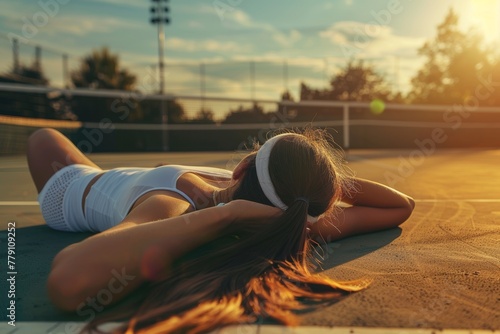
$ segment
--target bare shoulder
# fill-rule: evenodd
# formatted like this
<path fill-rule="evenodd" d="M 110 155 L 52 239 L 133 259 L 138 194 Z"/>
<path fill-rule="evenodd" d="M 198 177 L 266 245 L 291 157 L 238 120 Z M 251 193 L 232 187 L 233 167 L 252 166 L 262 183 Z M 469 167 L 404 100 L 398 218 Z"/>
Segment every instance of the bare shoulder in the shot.
<path fill-rule="evenodd" d="M 137 224 L 144 223 L 177 216 L 193 211 L 194 209 L 183 197 L 176 193 L 167 191 L 152 191 L 141 198 L 133 207 L 129 213 L 124 219 L 120 225 L 130 223 Z"/>

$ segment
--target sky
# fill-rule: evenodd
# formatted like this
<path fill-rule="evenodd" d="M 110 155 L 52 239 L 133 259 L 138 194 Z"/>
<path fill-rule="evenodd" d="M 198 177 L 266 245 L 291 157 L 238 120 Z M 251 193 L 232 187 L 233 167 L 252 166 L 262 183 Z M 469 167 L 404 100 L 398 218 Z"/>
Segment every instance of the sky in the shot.
<path fill-rule="evenodd" d="M 464 30 L 473 27 L 483 34 L 488 43 L 500 43 L 500 0 L 265 0 L 168 0 L 170 24 L 165 26 L 166 92 L 184 95 L 204 95 L 265 99 L 278 99 L 281 92 L 288 88 L 296 98 L 301 80 L 316 88 L 326 88 L 329 79 L 343 67 L 349 59 L 362 59 L 371 64 L 385 77 L 393 89 L 407 92 L 410 88 L 410 81 L 424 61 L 417 53 L 418 48 L 435 35 L 437 25 L 442 22 L 451 7 L 457 12 Z M 22 62 L 28 64 L 33 61 L 34 45 L 41 45 L 43 70 L 53 86 L 63 85 L 62 53 L 68 54 L 70 71 L 76 69 L 81 58 L 92 50 L 104 46 L 120 56 L 123 65 L 138 77 L 138 88 L 144 91 L 158 90 L 158 50 L 157 27 L 149 23 L 151 1 L 131 0 L 6 0 L 0 6 L 0 73 L 12 68 L 11 38 L 16 37 L 21 43 L 20 52 Z"/>

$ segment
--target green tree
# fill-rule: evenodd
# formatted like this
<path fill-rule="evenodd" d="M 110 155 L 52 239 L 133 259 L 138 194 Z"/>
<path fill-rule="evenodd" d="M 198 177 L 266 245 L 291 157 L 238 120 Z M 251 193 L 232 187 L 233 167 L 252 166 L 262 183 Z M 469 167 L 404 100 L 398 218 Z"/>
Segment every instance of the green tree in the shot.
<path fill-rule="evenodd" d="M 370 101 L 375 98 L 390 99 L 391 93 L 385 80 L 371 65 L 367 65 L 362 61 L 355 62 L 351 60 L 347 64 L 338 74 L 331 79 L 329 88 L 321 90 L 310 88 L 306 83 L 301 83 L 300 96 L 302 100 L 323 100 L 346 101 Z"/>
<path fill-rule="evenodd" d="M 227 115 L 222 123 L 230 124 L 241 123 L 262 123 L 269 122 L 270 118 L 269 114 L 264 112 L 264 108 L 255 102 L 252 106 L 248 107 L 241 105 L 240 104 L 236 110 L 231 109 Z"/>
<path fill-rule="evenodd" d="M 285 90 L 281 95 L 281 100 L 284 101 L 294 101 L 293 95 L 291 94 L 289 90 Z"/>
<path fill-rule="evenodd" d="M 83 57 L 77 70 L 72 71 L 71 78 L 74 86 L 81 88 L 106 89 L 129 90 L 133 90 L 136 82 L 136 76 L 132 74 L 121 66 L 118 55 L 113 54 L 105 47 L 100 49 L 91 51 L 91 53 Z M 82 121 L 98 122 L 105 118 L 120 123 L 140 122 L 144 117 L 144 111 L 140 103 L 134 99 L 120 98 L 107 98 L 97 97 L 77 96 L 73 98 L 75 112 Z"/>
<path fill-rule="evenodd" d="M 214 113 L 211 109 L 203 108 L 197 112 L 197 113 L 194 118 L 190 120 L 190 123 L 195 124 L 213 124 L 215 123 L 214 118 Z"/>
<path fill-rule="evenodd" d="M 82 60 L 79 69 L 71 73 L 71 77 L 73 84 L 77 87 L 84 87 L 98 89 L 108 89 L 131 90 L 133 89 L 136 82 L 136 76 L 128 72 L 128 70 L 121 68 L 118 55 L 112 54 L 105 46 L 99 50 L 93 50 L 90 55 L 85 56 Z"/>
<path fill-rule="evenodd" d="M 328 89 L 323 90 L 319 89 L 315 89 L 311 87 L 304 82 L 300 82 L 300 100 L 329 100 L 328 93 Z"/>
<path fill-rule="evenodd" d="M 390 91 L 383 77 L 377 73 L 373 67 L 369 65 L 365 65 L 362 60 L 357 62 L 350 61 L 344 69 L 330 81 L 332 95 L 336 100 L 345 101 L 370 101 L 377 97 L 380 98 L 386 99 L 390 96 Z"/>
<path fill-rule="evenodd" d="M 412 90 L 409 96 L 411 101 L 415 103 L 433 103 L 438 104 L 461 103 L 470 96 L 474 95 L 477 87 L 481 84 L 481 76 L 486 77 L 492 73 L 494 60 L 492 51 L 483 46 L 483 37 L 473 30 L 465 32 L 459 30 L 459 17 L 451 8 L 444 20 L 437 28 L 437 33 L 434 39 L 425 43 L 417 52 L 427 60 L 423 66 L 412 80 Z"/>

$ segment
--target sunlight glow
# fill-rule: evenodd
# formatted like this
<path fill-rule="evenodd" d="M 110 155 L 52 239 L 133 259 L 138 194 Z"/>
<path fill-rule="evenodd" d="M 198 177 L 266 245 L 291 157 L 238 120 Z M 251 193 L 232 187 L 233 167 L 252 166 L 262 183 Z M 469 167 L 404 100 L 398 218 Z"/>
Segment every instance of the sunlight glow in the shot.
<path fill-rule="evenodd" d="M 466 28 L 475 27 L 484 37 L 486 42 L 491 43 L 491 42 L 500 43 L 500 0 L 469 0 L 465 7 L 465 11 L 459 16 Z"/>

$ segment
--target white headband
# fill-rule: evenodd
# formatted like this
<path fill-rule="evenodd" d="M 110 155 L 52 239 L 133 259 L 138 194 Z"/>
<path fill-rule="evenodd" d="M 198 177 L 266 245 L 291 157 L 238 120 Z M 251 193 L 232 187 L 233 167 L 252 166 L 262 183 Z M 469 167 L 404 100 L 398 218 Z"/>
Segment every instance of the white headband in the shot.
<path fill-rule="evenodd" d="M 272 204 L 277 207 L 283 210 L 287 210 L 288 206 L 282 202 L 282 201 L 276 193 L 276 192 L 269 173 L 269 162 L 270 154 L 275 144 L 281 139 L 286 136 L 294 135 L 289 133 L 286 133 L 275 136 L 264 143 L 260 148 L 257 153 L 255 162 L 258 181 L 265 195 Z M 307 221 L 310 223 L 314 223 L 318 221 L 318 217 L 313 217 L 307 214 Z"/>

